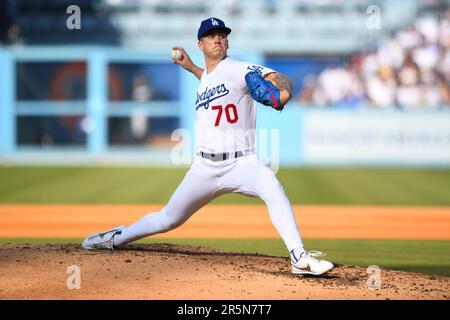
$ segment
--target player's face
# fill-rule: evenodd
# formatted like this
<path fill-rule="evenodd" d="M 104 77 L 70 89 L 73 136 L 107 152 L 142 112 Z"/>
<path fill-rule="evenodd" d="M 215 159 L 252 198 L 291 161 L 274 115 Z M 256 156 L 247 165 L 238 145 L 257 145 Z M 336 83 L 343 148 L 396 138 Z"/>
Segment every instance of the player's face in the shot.
<path fill-rule="evenodd" d="M 222 31 L 218 30 L 203 36 L 199 42 L 199 47 L 206 57 L 213 59 L 220 59 L 226 56 L 228 48 L 228 41 L 226 33 Z"/>

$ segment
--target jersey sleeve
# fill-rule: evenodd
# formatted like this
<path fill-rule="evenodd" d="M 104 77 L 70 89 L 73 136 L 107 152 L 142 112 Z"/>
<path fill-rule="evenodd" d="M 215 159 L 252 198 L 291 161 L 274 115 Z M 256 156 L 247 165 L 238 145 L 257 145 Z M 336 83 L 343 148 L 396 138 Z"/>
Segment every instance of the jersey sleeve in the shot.
<path fill-rule="evenodd" d="M 260 74 L 264 76 L 270 73 L 276 72 L 275 70 L 259 65 L 247 63 L 244 64 L 244 78 L 246 74 L 251 71 L 256 71 L 260 73 Z"/>
<path fill-rule="evenodd" d="M 245 76 L 248 72 L 255 71 L 259 72 L 262 76 L 264 76 L 270 73 L 276 72 L 275 70 L 259 65 L 246 62 L 242 62 L 240 65 L 239 70 L 239 78 L 242 84 L 242 89 L 244 92 L 248 92 L 247 87 L 245 80 Z"/>

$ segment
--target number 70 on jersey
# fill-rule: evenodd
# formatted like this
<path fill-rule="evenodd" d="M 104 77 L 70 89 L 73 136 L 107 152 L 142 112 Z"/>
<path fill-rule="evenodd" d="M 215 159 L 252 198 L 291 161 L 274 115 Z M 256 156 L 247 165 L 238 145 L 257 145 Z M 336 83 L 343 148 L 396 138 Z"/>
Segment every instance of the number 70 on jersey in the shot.
<path fill-rule="evenodd" d="M 211 107 L 212 110 L 217 111 L 217 114 L 215 122 L 215 127 L 219 126 L 223 113 L 225 113 L 225 117 L 228 122 L 233 124 L 237 122 L 238 120 L 238 114 L 237 110 L 236 105 L 232 104 L 228 104 L 224 107 L 221 105 L 216 105 Z"/>

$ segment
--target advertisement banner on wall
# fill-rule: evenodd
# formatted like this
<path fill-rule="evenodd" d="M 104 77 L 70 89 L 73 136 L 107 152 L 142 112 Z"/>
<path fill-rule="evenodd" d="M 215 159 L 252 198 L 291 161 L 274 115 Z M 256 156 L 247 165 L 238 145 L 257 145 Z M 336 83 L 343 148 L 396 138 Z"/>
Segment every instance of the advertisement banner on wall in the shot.
<path fill-rule="evenodd" d="M 450 166 L 450 111 L 413 112 L 389 111 L 391 112 L 353 111 L 326 111 L 314 110 L 304 112 L 302 119 L 302 162 L 306 164 L 373 165 Z"/>

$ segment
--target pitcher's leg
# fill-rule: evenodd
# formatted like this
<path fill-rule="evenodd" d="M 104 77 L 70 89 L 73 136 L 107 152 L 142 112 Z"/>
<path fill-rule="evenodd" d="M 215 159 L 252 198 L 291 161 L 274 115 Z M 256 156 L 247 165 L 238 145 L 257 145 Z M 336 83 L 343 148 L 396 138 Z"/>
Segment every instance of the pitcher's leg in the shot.
<path fill-rule="evenodd" d="M 262 164 L 257 170 L 259 179 L 255 178 L 259 183 L 253 185 L 254 189 L 265 202 L 269 210 L 271 220 L 283 239 L 290 253 L 292 273 L 296 275 L 320 275 L 331 270 L 334 266 L 331 262 L 324 260 L 319 260 L 315 258 L 324 254 L 316 251 L 306 251 L 303 246 L 302 240 L 295 221 L 295 217 L 288 199 L 281 185 L 273 172 L 268 168 Z"/>
<path fill-rule="evenodd" d="M 236 192 L 246 195 L 257 196 L 261 198 L 265 203 L 268 209 L 271 220 L 276 229 L 284 241 L 286 246 L 290 252 L 297 248 L 303 249 L 303 245 L 301 235 L 297 226 L 294 214 L 290 203 L 286 195 L 282 186 L 272 171 L 258 160 L 256 156 L 248 156 L 246 160 L 242 161 L 229 176 L 226 183 L 236 188 Z"/>
<path fill-rule="evenodd" d="M 190 170 L 186 175 L 170 199 L 168 203 L 161 211 L 148 214 L 135 223 L 123 230 L 121 234 L 117 234 L 114 238 L 114 245 L 119 246 L 152 235 L 169 231 L 181 225 L 185 222 L 197 211 L 202 207 L 215 198 L 215 192 L 216 188 L 213 177 L 209 175 L 200 175 Z"/>
<path fill-rule="evenodd" d="M 303 244 L 300 232 L 298 228 L 292 208 L 292 207 L 288 199 L 282 186 L 274 174 L 267 167 L 266 169 L 271 173 L 263 173 L 260 178 L 261 183 L 257 187 L 257 191 L 260 197 L 265 203 L 268 209 L 271 220 L 277 230 L 284 241 L 286 246 L 290 252 L 295 249 L 299 248 L 301 251 L 303 248 Z"/>

